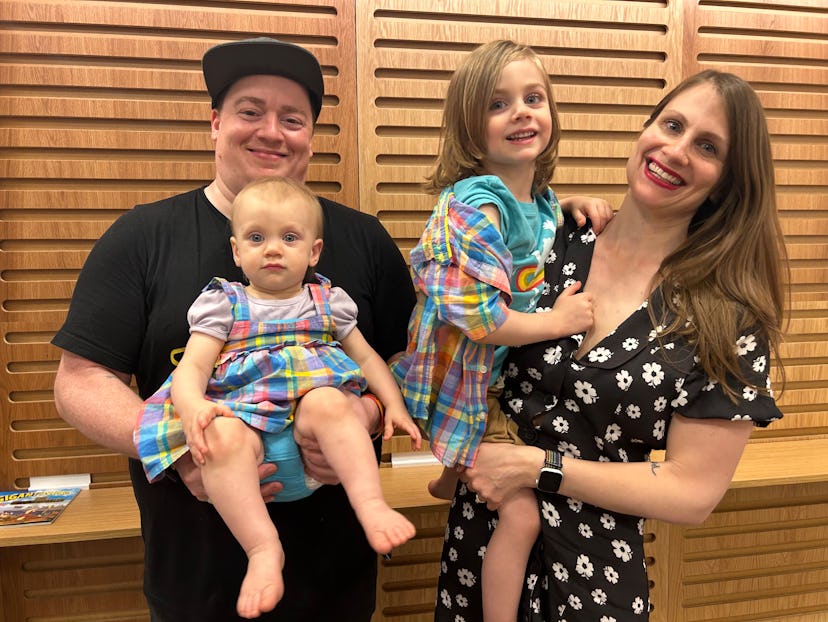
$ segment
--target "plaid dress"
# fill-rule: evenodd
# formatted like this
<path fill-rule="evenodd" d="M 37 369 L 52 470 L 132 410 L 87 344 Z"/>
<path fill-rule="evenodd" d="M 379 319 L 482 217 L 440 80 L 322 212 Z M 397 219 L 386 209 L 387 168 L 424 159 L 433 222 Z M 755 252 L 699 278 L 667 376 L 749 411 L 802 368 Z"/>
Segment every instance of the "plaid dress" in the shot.
<path fill-rule="evenodd" d="M 361 394 L 367 384 L 358 366 L 343 351 L 334 337 L 335 326 L 329 303 L 330 281 L 317 274 L 320 284 L 306 284 L 305 288 L 312 297 L 316 314 L 304 319 L 289 318 L 259 322 L 251 320 L 247 296 L 242 284 L 214 278 L 205 289 L 222 288 L 231 302 L 234 321 L 226 343 L 220 354 L 205 392 L 208 399 L 227 405 L 235 415 L 251 426 L 265 433 L 279 433 L 291 426 L 298 400 L 310 390 L 322 387 L 337 387 Z M 133 437 L 149 481 L 156 481 L 169 466 L 188 451 L 181 421 L 174 411 L 170 396 L 171 374 L 162 386 L 145 402 Z"/>

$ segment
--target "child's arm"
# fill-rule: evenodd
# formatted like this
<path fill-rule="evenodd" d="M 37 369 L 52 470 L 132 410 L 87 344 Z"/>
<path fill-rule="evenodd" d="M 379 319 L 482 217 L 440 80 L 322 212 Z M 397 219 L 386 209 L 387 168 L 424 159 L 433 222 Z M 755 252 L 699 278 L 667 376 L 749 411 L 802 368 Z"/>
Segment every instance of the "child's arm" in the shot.
<path fill-rule="evenodd" d="M 613 217 L 614 213 L 609 203 L 605 199 L 576 195 L 560 199 L 560 204 L 563 211 L 571 214 L 580 228 L 586 221 L 586 217 L 590 219 L 592 225 L 593 231 L 597 234 L 601 232 L 609 221 Z"/>
<path fill-rule="evenodd" d="M 379 398 L 385 408 L 385 419 L 383 437 L 386 441 L 392 437 L 395 428 L 404 430 L 412 438 L 412 448 L 419 449 L 421 444 L 421 432 L 407 411 L 402 395 L 385 361 L 373 350 L 359 330 L 355 327 L 341 342 L 343 349 L 348 356 L 358 364 L 368 382 L 369 389 Z"/>
<path fill-rule="evenodd" d="M 582 284 L 578 281 L 565 289 L 558 297 L 551 311 L 538 313 L 525 313 L 512 310 L 507 310 L 507 319 L 495 330 L 477 341 L 480 343 L 509 346 L 519 346 L 576 334 L 591 328 L 593 321 L 593 299 L 591 294 L 583 292 L 577 293 Z"/>
<path fill-rule="evenodd" d="M 208 451 L 203 431 L 216 416 L 233 416 L 229 408 L 206 399 L 205 393 L 208 382 L 213 372 L 216 360 L 224 345 L 224 341 L 203 333 L 193 332 L 188 341 L 182 358 L 173 374 L 171 388 L 171 397 L 176 412 L 181 419 L 187 440 L 194 462 L 199 465 L 203 465 Z"/>

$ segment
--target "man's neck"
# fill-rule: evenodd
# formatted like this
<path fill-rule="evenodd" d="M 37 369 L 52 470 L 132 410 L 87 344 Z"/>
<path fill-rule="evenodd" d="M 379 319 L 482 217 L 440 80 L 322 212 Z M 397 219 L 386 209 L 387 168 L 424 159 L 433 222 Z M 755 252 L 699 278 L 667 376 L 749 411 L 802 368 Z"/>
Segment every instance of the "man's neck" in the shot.
<path fill-rule="evenodd" d="M 206 197 L 213 206 L 227 218 L 230 219 L 232 214 L 232 198 L 228 197 L 219 184 L 218 180 L 213 180 L 204 190 Z"/>

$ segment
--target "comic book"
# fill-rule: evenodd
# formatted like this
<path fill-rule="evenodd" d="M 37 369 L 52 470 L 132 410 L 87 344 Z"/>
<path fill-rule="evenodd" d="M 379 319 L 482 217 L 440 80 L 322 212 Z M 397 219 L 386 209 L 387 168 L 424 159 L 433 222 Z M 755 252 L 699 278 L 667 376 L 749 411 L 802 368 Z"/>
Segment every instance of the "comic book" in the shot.
<path fill-rule="evenodd" d="M 81 488 L 63 488 L 58 489 L 7 491 L 0 492 L 0 526 L 6 526 L 53 523 L 79 492 Z"/>

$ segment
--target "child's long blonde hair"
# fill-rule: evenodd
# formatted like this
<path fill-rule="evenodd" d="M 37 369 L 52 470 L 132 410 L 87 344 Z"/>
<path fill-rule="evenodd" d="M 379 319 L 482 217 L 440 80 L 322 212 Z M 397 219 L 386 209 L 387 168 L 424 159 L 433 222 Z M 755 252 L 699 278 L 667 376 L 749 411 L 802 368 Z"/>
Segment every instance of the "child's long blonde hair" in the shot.
<path fill-rule="evenodd" d="M 482 161 L 486 154 L 485 132 L 489 107 L 503 69 L 510 61 L 529 60 L 537 66 L 542 76 L 550 108 L 552 122 L 550 141 L 536 161 L 532 190 L 533 194 L 543 191 L 550 183 L 557 161 L 560 136 L 560 123 L 549 77 L 539 57 L 530 47 L 507 40 L 496 40 L 480 46 L 468 55 L 452 76 L 446 96 L 443 114 L 441 148 L 434 171 L 427 177 L 425 187 L 427 191 L 434 194 L 462 179 L 483 174 Z"/>

